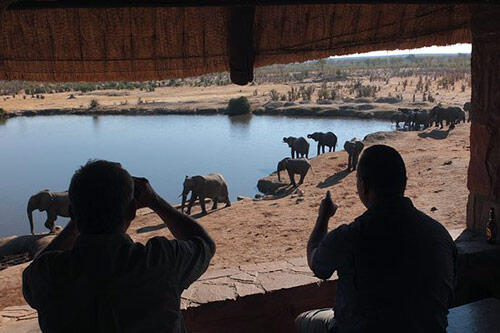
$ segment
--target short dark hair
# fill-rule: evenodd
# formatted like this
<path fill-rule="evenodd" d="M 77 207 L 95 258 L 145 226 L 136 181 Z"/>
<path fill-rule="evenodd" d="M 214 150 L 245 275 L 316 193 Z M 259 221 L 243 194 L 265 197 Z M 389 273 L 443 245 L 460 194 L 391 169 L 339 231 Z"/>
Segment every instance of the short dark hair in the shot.
<path fill-rule="evenodd" d="M 374 145 L 364 150 L 362 154 L 358 166 L 358 175 L 369 189 L 380 195 L 403 195 L 406 187 L 407 178 L 405 164 L 400 154 L 392 147 L 385 145 Z"/>
<path fill-rule="evenodd" d="M 101 160 L 90 160 L 86 164 L 76 171 L 71 180 L 69 191 L 69 196 L 72 214 L 75 219 L 80 232 L 92 234 L 114 232 L 122 226 L 127 216 L 129 204 L 133 198 L 134 188 L 133 180 L 129 173 L 118 163 Z"/>

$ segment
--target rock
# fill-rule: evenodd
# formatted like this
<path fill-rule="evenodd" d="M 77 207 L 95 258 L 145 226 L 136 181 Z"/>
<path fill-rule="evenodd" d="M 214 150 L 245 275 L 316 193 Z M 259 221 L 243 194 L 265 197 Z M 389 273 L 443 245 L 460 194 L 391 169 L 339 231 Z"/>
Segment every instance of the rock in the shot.
<path fill-rule="evenodd" d="M 278 182 L 276 182 L 272 180 L 267 178 L 263 178 L 258 181 L 257 187 L 259 191 L 265 194 L 273 194 L 277 193 L 280 188 L 288 186 L 288 183 Z"/>
<path fill-rule="evenodd" d="M 433 207 L 430 209 L 431 211 L 432 212 L 439 210 L 435 207 Z"/>
<path fill-rule="evenodd" d="M 452 163 L 452 161 L 450 160 L 445 162 L 444 161 L 443 165 L 451 165 Z"/>
<path fill-rule="evenodd" d="M 258 193 L 257 194 L 256 193 L 254 197 L 256 198 L 254 199 L 262 199 L 263 197 L 263 195 Z"/>
<path fill-rule="evenodd" d="M 251 198 L 244 196 L 237 196 L 237 201 L 247 200 L 251 200 Z"/>
<path fill-rule="evenodd" d="M 284 107 L 296 106 L 295 105 L 297 104 L 294 102 L 285 102 Z"/>
<path fill-rule="evenodd" d="M 284 103 L 280 101 L 269 101 L 263 105 L 266 111 L 272 110 L 281 107 L 283 107 L 285 103 Z"/>
<path fill-rule="evenodd" d="M 379 143 L 383 141 L 394 140 L 398 138 L 399 136 L 403 135 L 402 133 L 395 131 L 381 131 L 373 133 L 372 133 L 365 136 L 363 140 L 364 143 L 371 144 Z"/>
<path fill-rule="evenodd" d="M 317 104 L 323 105 L 332 104 L 334 103 L 334 101 L 330 99 L 318 99 L 317 102 Z"/>

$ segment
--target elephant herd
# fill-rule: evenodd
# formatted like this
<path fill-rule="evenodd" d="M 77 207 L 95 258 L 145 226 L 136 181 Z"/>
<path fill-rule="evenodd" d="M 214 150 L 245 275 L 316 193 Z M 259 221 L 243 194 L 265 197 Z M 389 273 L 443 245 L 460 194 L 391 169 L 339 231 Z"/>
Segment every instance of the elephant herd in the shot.
<path fill-rule="evenodd" d="M 445 123 L 452 129 L 457 124 L 461 122 L 466 122 L 466 110 L 469 114 L 469 122 L 472 109 L 469 102 L 464 104 L 464 108 L 456 107 L 443 107 L 439 105 L 434 107 L 431 109 L 415 109 L 399 108 L 397 113 L 391 117 L 391 122 L 396 124 L 396 128 L 400 128 L 400 123 L 402 123 L 402 128 L 408 128 L 408 130 L 419 130 L 423 127 L 425 129 L 434 125 L 443 128 L 443 123 Z"/>
<path fill-rule="evenodd" d="M 280 171 L 287 171 L 292 185 L 297 186 L 295 179 L 295 175 L 299 175 L 300 177 L 298 185 L 302 184 L 304 179 L 308 172 L 311 166 L 308 160 L 309 156 L 309 142 L 303 137 L 284 137 L 282 142 L 287 143 L 291 150 L 291 158 L 287 157 L 278 162 L 277 170 L 278 180 L 281 181 L 280 175 Z M 313 139 L 317 144 L 317 156 L 325 152 L 325 147 L 328 147 L 329 152 L 334 152 L 337 145 L 338 137 L 332 132 L 316 132 L 307 135 L 307 138 Z M 355 170 L 357 165 L 358 158 L 365 145 L 358 138 L 354 138 L 349 141 L 345 141 L 344 148 L 348 154 L 348 170 Z"/>

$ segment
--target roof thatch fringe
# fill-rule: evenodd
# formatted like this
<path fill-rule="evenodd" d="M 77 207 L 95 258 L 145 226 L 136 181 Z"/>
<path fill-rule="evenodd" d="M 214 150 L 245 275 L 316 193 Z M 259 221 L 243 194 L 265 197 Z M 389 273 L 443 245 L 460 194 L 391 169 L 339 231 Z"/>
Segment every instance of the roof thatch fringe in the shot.
<path fill-rule="evenodd" d="M 228 70 L 229 57 L 228 34 L 230 11 L 228 7 L 189 8 L 171 7 L 147 7 L 143 8 L 81 8 L 8 10 L 0 13 L 0 80 L 65 81 L 157 80 L 184 77 Z M 253 33 L 253 47 L 256 66 L 303 61 L 337 55 L 398 48 L 402 49 L 434 45 L 445 45 L 471 41 L 470 26 L 471 7 L 467 5 L 361 4 L 330 4 L 326 5 L 292 5 L 256 7 Z"/>

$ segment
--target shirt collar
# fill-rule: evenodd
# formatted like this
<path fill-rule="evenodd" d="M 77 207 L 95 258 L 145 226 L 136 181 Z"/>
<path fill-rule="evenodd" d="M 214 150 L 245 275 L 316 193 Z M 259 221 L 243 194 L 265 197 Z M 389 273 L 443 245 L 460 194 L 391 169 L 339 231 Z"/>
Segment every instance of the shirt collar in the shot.
<path fill-rule="evenodd" d="M 367 210 L 371 212 L 390 209 L 409 209 L 414 208 L 412 201 L 409 198 L 405 197 L 392 197 L 390 198 L 384 198 L 380 200 L 375 204 Z"/>
<path fill-rule="evenodd" d="M 121 244 L 132 244 L 133 241 L 128 234 L 124 233 L 111 233 L 107 234 L 80 234 L 76 240 L 74 248 L 83 248 L 91 246 L 92 247 L 96 247 L 104 245 L 108 246 L 112 244 L 113 246 L 117 246 Z"/>

